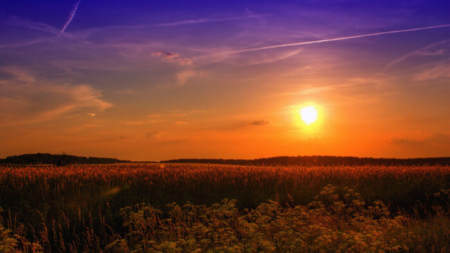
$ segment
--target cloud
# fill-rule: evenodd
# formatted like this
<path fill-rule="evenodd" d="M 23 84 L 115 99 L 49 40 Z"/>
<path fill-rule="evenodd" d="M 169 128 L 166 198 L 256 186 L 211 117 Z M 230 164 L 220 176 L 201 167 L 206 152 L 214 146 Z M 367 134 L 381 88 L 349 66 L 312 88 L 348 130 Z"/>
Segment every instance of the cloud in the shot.
<path fill-rule="evenodd" d="M 128 140 L 133 139 L 136 137 L 134 136 L 120 136 L 119 139 L 122 140 Z"/>
<path fill-rule="evenodd" d="M 153 55 L 151 56 L 160 58 L 163 60 L 168 62 L 172 62 L 176 63 L 180 65 L 191 65 L 192 63 L 192 61 L 187 58 L 181 58 L 179 54 L 175 54 L 168 52 L 155 52 L 151 54 Z"/>
<path fill-rule="evenodd" d="M 126 125 L 134 126 L 138 126 L 154 124 L 159 122 L 163 122 L 160 120 L 139 120 L 137 121 L 127 121 L 121 122 L 121 124 Z"/>
<path fill-rule="evenodd" d="M 206 23 L 217 22 L 221 22 L 226 21 L 243 19 L 256 18 L 267 16 L 271 15 L 269 14 L 265 14 L 257 15 L 247 12 L 250 15 L 232 17 L 222 18 L 205 18 L 197 19 L 185 20 L 173 22 L 158 24 L 154 25 L 154 27 L 168 27 L 173 26 L 190 25 Z"/>
<path fill-rule="evenodd" d="M 147 118 L 160 118 L 163 116 L 160 114 L 151 114 L 147 115 Z"/>
<path fill-rule="evenodd" d="M 23 83 L 33 83 L 36 81 L 35 80 L 34 76 L 27 71 L 23 69 L 16 66 L 7 66 L 9 67 L 5 67 L 1 68 L 2 72 L 3 72 L 13 77 L 13 78 L 16 81 Z"/>
<path fill-rule="evenodd" d="M 265 125 L 269 125 L 270 123 L 271 122 L 265 119 L 260 119 L 262 120 L 256 120 L 250 123 L 250 125 L 259 126 Z"/>
<path fill-rule="evenodd" d="M 148 132 L 145 134 L 146 138 L 154 138 L 159 139 L 161 136 L 162 132 L 160 131 L 151 131 L 153 132 Z"/>
<path fill-rule="evenodd" d="M 149 114 L 145 119 L 139 120 L 129 121 L 125 121 L 119 122 L 123 125 L 138 126 L 148 125 L 158 123 L 165 122 L 165 119 L 161 117 L 163 116 L 160 114 Z"/>
<path fill-rule="evenodd" d="M 324 92 L 332 90 L 340 89 L 350 87 L 361 85 L 362 84 L 356 83 L 350 83 L 348 84 L 344 84 L 330 85 L 315 87 L 307 88 L 301 91 L 302 92 L 292 93 L 287 93 L 290 95 L 297 95 L 301 94 L 304 95 L 318 93 Z"/>
<path fill-rule="evenodd" d="M 36 44 L 45 43 L 50 41 L 50 39 L 45 38 L 43 39 L 39 38 L 41 39 L 36 39 L 29 41 L 23 42 L 19 42 L 7 44 L 0 45 L 0 49 L 11 49 L 25 47 L 30 46 Z"/>
<path fill-rule="evenodd" d="M 438 65 L 437 65 L 432 68 L 423 71 L 415 75 L 414 78 L 417 81 L 424 81 L 439 78 L 450 78 L 450 64 L 446 63 L 442 63 Z"/>
<path fill-rule="evenodd" d="M 288 59 L 294 56 L 295 56 L 302 51 L 301 49 L 299 50 L 293 50 L 285 52 L 263 53 L 256 55 L 251 56 L 253 57 L 246 57 L 242 59 L 238 59 L 241 61 L 245 61 L 243 65 L 255 65 L 271 63 Z"/>
<path fill-rule="evenodd" d="M 442 133 L 435 133 L 423 139 L 405 138 L 392 138 L 392 143 L 396 145 L 405 146 L 425 147 L 428 146 L 433 145 L 433 146 L 437 145 L 441 146 L 442 145 L 450 145 L 450 136 Z"/>
<path fill-rule="evenodd" d="M 64 34 L 65 29 L 69 26 L 73 19 L 75 15 L 79 5 L 81 1 L 82 0 L 78 0 L 78 1 L 74 6 L 74 7 L 70 13 L 68 19 L 61 30 L 58 34 L 58 38 L 63 32 Z"/>
<path fill-rule="evenodd" d="M 188 139 L 178 138 L 171 136 L 165 132 L 159 131 L 150 131 L 152 132 L 147 132 L 145 135 L 146 138 L 150 139 L 159 145 L 168 145 L 179 144 L 188 142 Z"/>
<path fill-rule="evenodd" d="M 176 76 L 179 84 L 185 84 L 188 80 L 196 77 L 200 77 L 203 76 L 203 72 L 191 70 L 184 70 L 182 71 L 177 73 Z"/>
<path fill-rule="evenodd" d="M 269 46 L 260 47 L 238 50 L 228 52 L 224 52 L 225 54 L 236 53 L 242 53 L 246 52 L 266 50 L 286 47 L 299 46 L 314 44 L 325 43 L 330 42 L 348 40 L 369 37 L 391 34 L 410 32 L 433 29 L 444 28 L 450 27 L 450 24 L 446 24 L 442 25 L 438 25 L 434 26 L 422 27 L 407 29 L 389 31 L 374 33 L 349 36 L 334 38 L 317 40 L 300 42 L 292 43 L 288 43 Z"/>
<path fill-rule="evenodd" d="M 58 34 L 60 30 L 55 27 L 52 26 L 45 23 L 35 21 L 22 18 L 20 17 L 14 16 L 10 18 L 9 18 L 7 22 L 5 22 L 9 25 L 13 26 L 20 27 L 32 30 L 42 31 L 53 34 Z"/>
<path fill-rule="evenodd" d="M 68 133 L 75 133 L 89 129 L 101 127 L 104 126 L 101 124 L 85 124 L 81 125 L 77 125 L 69 128 L 67 130 Z"/>
<path fill-rule="evenodd" d="M 374 97 L 385 96 L 390 94 L 393 92 L 388 93 L 379 93 L 384 91 L 380 90 L 377 92 L 373 91 L 369 94 L 366 94 L 367 88 L 371 88 L 375 89 L 380 86 L 387 83 L 388 81 L 385 77 L 381 76 L 371 76 L 373 77 L 355 78 L 351 78 L 347 80 L 341 84 L 336 84 L 319 86 L 311 85 L 305 85 L 305 87 L 299 90 L 291 92 L 283 93 L 273 94 L 267 97 L 293 96 L 306 95 L 324 93 L 329 92 L 333 92 L 333 94 L 338 94 L 343 93 L 343 90 L 347 92 L 352 91 L 357 93 L 358 89 L 364 88 L 365 89 L 359 92 L 366 95 L 365 100 L 371 95 L 370 97 Z"/>
<path fill-rule="evenodd" d="M 447 50 L 442 48 L 434 48 L 437 47 L 448 47 L 449 45 L 450 40 L 443 40 L 435 43 L 433 43 L 419 49 L 402 56 L 392 61 L 384 67 L 383 71 L 385 71 L 393 66 L 410 58 L 416 56 L 434 56 L 441 55 L 447 52 Z"/>
<path fill-rule="evenodd" d="M 182 111 L 178 110 L 174 111 L 173 116 L 184 117 L 190 115 L 196 114 L 200 114 L 212 112 L 216 111 L 218 109 L 207 109 L 203 110 L 193 109 L 194 110 L 186 111 Z"/>
<path fill-rule="evenodd" d="M 4 120 L 2 125 L 24 124 L 45 121 L 53 119 L 69 113 L 85 109 L 89 109 L 88 114 L 93 114 L 92 110 L 102 111 L 113 106 L 111 104 L 103 100 L 101 92 L 88 85 L 60 84 L 54 83 L 47 80 L 39 80 L 31 73 L 23 69 L 14 67 L 5 67 L 0 70 L 1 71 L 12 76 L 10 79 L 0 81 L 0 117 Z"/>
<path fill-rule="evenodd" d="M 435 50 L 425 50 L 418 52 L 418 55 L 425 56 L 432 56 L 441 55 L 445 53 L 447 51 L 444 49 L 439 49 Z"/>

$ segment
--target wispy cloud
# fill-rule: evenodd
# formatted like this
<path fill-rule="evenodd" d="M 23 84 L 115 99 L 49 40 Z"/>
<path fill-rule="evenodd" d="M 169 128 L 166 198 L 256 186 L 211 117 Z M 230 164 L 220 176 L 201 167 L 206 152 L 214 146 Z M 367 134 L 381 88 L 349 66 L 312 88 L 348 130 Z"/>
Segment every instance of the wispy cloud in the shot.
<path fill-rule="evenodd" d="M 264 50 L 280 48 L 286 47 L 299 46 L 314 44 L 324 43 L 338 41 L 348 40 L 361 38 L 368 37 L 384 35 L 388 34 L 392 34 L 410 32 L 434 29 L 450 27 L 450 24 L 443 24 L 445 25 L 440 25 L 424 27 L 414 28 L 409 29 L 397 30 L 382 32 L 365 34 L 350 36 L 334 38 L 318 40 L 300 42 L 292 43 L 288 43 L 269 46 L 252 48 L 227 52 L 223 52 L 226 54 L 247 52 Z"/>
<path fill-rule="evenodd" d="M 2 72 L 12 76 L 14 80 L 19 82 L 26 83 L 34 83 L 36 79 L 35 78 L 32 74 L 25 70 L 19 67 L 15 66 L 9 66 L 1 68 Z"/>
<path fill-rule="evenodd" d="M 11 49 L 25 47 L 41 43 L 45 43 L 51 41 L 51 39 L 45 38 L 38 38 L 40 39 L 35 39 L 28 41 L 23 42 L 19 42 L 7 44 L 0 45 L 0 49 Z"/>
<path fill-rule="evenodd" d="M 161 114 L 148 114 L 146 118 L 139 120 L 133 120 L 119 122 L 123 125 L 136 126 L 138 126 L 149 125 L 157 123 L 165 122 L 166 121 Z"/>
<path fill-rule="evenodd" d="M 309 87 L 301 89 L 298 91 L 282 93 L 269 95 L 268 97 L 292 96 L 305 95 L 318 93 L 330 91 L 349 87 L 361 85 L 358 83 L 351 83 L 347 84 L 342 84 L 330 85 L 313 87 Z"/>
<path fill-rule="evenodd" d="M 443 49 L 432 50 L 433 48 L 447 44 L 450 42 L 450 40 L 441 40 L 443 41 L 436 42 L 409 53 L 398 58 L 392 61 L 384 67 L 383 71 L 387 70 L 393 66 L 401 62 L 405 61 L 405 60 L 414 56 L 431 56 L 440 55 L 446 52 L 446 51 L 447 50 Z"/>
<path fill-rule="evenodd" d="M 136 126 L 140 126 L 153 124 L 164 121 L 165 120 L 149 120 L 145 119 L 147 120 L 128 121 L 124 121 L 120 123 L 123 125 Z"/>
<path fill-rule="evenodd" d="M 78 1 L 74 6 L 74 7 L 70 13 L 68 19 L 61 30 L 58 34 L 58 38 L 63 32 L 64 34 L 65 29 L 69 26 L 75 16 L 76 12 L 81 1 L 82 0 L 78 0 Z"/>
<path fill-rule="evenodd" d="M 193 109 L 194 110 L 186 111 L 178 111 L 178 110 L 173 113 L 173 116 L 183 117 L 195 114 L 202 114 L 211 112 L 215 112 L 217 110 L 215 109 L 207 109 L 203 110 Z"/>
<path fill-rule="evenodd" d="M 431 51 L 433 50 L 427 50 L 419 52 L 419 55 L 424 56 L 432 56 L 441 55 L 445 53 L 447 51 L 443 49 L 438 49 L 440 50 Z"/>
<path fill-rule="evenodd" d="M 183 70 L 176 74 L 177 79 L 179 84 L 185 84 L 188 80 L 196 77 L 200 77 L 203 76 L 203 72 L 199 71 L 191 70 Z"/>
<path fill-rule="evenodd" d="M 257 18 L 272 15 L 270 14 L 264 14 L 258 15 L 250 14 L 252 15 L 240 16 L 233 17 L 219 18 L 205 18 L 197 19 L 185 20 L 173 22 L 158 24 L 152 26 L 157 27 L 166 27 L 175 26 L 188 25 L 192 25 L 204 23 L 219 22 L 234 20 L 245 19 Z"/>
<path fill-rule="evenodd" d="M 273 63 L 279 61 L 285 60 L 295 56 L 299 54 L 302 50 L 298 50 L 292 50 L 285 52 L 275 52 L 260 54 L 247 58 L 245 58 L 239 59 L 239 63 L 242 62 L 242 65 L 256 65 Z"/>
<path fill-rule="evenodd" d="M 186 121 L 176 121 L 175 124 L 178 125 L 185 125 L 190 124 Z"/>
<path fill-rule="evenodd" d="M 22 18 L 20 17 L 14 16 L 10 18 L 9 18 L 7 22 L 5 22 L 9 25 L 13 26 L 20 27 L 32 30 L 42 31 L 53 34 L 59 34 L 60 30 L 57 28 L 48 24 L 31 20 Z"/>
<path fill-rule="evenodd" d="M 164 60 L 165 61 L 170 62 L 174 62 L 181 65 L 191 65 L 192 63 L 192 61 L 191 60 L 187 58 L 183 58 L 178 54 L 176 54 L 168 52 L 155 52 L 151 54 L 153 57 L 157 57 Z"/>
<path fill-rule="evenodd" d="M 258 126 L 269 125 L 270 123 L 271 122 L 265 119 L 260 119 L 262 120 L 256 120 L 250 123 L 250 125 Z"/>
<path fill-rule="evenodd" d="M 150 132 L 147 132 L 145 135 L 146 138 L 156 138 L 156 139 L 160 138 L 160 137 L 162 133 L 161 131 L 154 131 Z"/>
<path fill-rule="evenodd" d="M 44 121 L 53 119 L 69 113 L 84 109 L 91 109 L 87 113 L 91 115 L 95 115 L 92 110 L 102 111 L 113 106 L 102 99 L 102 95 L 99 91 L 88 85 L 59 84 L 46 80 L 41 80 L 37 78 L 31 73 L 23 69 L 16 67 L 5 67 L 0 70 L 13 77 L 2 81 L 0 87 L 0 106 L 1 108 L 0 113 L 1 117 L 5 120 L 3 125 L 13 124 L 24 124 Z"/>
<path fill-rule="evenodd" d="M 418 74 L 414 75 L 414 79 L 417 81 L 424 81 L 443 77 L 450 78 L 450 63 L 440 63 L 429 69 L 424 70 Z"/>
<path fill-rule="evenodd" d="M 450 145 L 450 136 L 447 135 L 443 133 L 434 133 L 422 139 L 411 138 L 407 137 L 403 138 L 392 138 L 392 143 L 397 145 L 408 146 L 413 146 L 422 147 L 432 145 Z"/>
<path fill-rule="evenodd" d="M 297 95 L 299 94 L 304 95 L 318 93 L 333 90 L 346 87 L 355 86 L 352 84 L 344 84 L 342 85 L 332 85 L 316 87 L 309 88 L 303 89 L 303 90 L 291 95 Z"/>
<path fill-rule="evenodd" d="M 159 145 L 165 145 L 178 144 L 183 143 L 188 141 L 188 139 L 176 137 L 177 136 L 173 136 L 169 133 L 161 131 L 150 131 L 145 134 L 145 137 L 154 141 Z"/>
<path fill-rule="evenodd" d="M 147 118 L 160 118 L 163 116 L 160 114 L 151 114 L 147 115 Z"/>

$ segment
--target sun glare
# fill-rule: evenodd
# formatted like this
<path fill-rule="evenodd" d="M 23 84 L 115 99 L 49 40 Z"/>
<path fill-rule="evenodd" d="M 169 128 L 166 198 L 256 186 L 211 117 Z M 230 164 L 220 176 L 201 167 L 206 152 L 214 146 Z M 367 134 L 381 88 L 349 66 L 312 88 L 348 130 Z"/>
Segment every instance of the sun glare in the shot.
<path fill-rule="evenodd" d="M 301 114 L 301 118 L 306 124 L 310 124 L 316 121 L 317 119 L 317 110 L 313 107 L 315 106 L 309 106 L 301 109 L 300 114 Z"/>

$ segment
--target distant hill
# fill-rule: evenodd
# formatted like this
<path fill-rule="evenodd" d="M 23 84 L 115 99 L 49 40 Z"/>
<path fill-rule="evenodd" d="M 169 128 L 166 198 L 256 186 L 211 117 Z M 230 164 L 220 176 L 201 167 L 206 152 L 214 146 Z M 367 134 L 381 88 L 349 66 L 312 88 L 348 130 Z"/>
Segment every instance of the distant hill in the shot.
<path fill-rule="evenodd" d="M 161 161 L 161 163 L 200 163 L 219 164 L 242 165 L 278 165 L 282 166 L 297 165 L 303 166 L 318 165 L 330 166 L 337 165 L 413 165 L 450 165 L 450 157 L 426 158 L 410 158 L 406 159 L 384 158 L 369 158 L 334 156 L 282 156 L 278 157 L 264 158 L 250 160 L 240 159 L 178 159 Z"/>
<path fill-rule="evenodd" d="M 72 164 L 104 164 L 125 163 L 129 163 L 132 161 L 125 160 L 121 160 L 113 158 L 85 157 L 76 156 L 63 154 L 59 155 L 50 154 L 46 153 L 38 153 L 36 154 L 26 154 L 13 156 L 9 156 L 4 159 L 0 159 L 0 163 L 13 164 L 51 164 L 59 166 L 67 165 Z"/>

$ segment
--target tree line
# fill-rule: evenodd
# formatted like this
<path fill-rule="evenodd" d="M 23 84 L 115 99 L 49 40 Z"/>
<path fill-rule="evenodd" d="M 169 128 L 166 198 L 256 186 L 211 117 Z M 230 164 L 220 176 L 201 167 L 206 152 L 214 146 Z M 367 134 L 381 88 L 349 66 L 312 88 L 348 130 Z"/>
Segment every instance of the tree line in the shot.
<path fill-rule="evenodd" d="M 199 159 L 195 158 L 181 159 L 176 159 L 160 161 L 162 163 L 190 163 L 213 164 L 246 165 L 267 165 L 290 166 L 310 166 L 314 165 L 321 166 L 329 166 L 344 165 L 348 166 L 375 165 L 397 166 L 398 165 L 416 166 L 433 165 L 450 165 L 450 157 L 411 158 L 382 158 L 362 157 L 340 156 L 280 156 L 276 157 L 253 159 Z M 125 160 L 121 160 L 114 158 L 86 157 L 63 154 L 35 153 L 37 154 L 28 154 L 9 156 L 4 159 L 0 159 L 0 164 L 49 164 L 59 166 L 74 164 L 103 164 L 126 163 L 136 163 L 135 161 Z"/>
<path fill-rule="evenodd" d="M 348 165 L 346 166 L 377 165 L 405 165 L 409 166 L 440 165 L 450 165 L 450 157 L 417 158 L 408 158 L 404 159 L 396 158 L 380 158 L 362 157 L 340 156 L 280 156 L 276 157 L 253 159 L 178 159 L 161 161 L 161 163 L 193 163 L 216 164 L 245 165 L 274 165 L 287 166 L 291 165 L 304 166 L 309 166 L 314 165 L 325 166 Z"/>
<path fill-rule="evenodd" d="M 125 163 L 129 163 L 132 161 L 125 160 L 121 160 L 113 158 L 87 157 L 76 156 L 64 154 L 35 153 L 37 154 L 25 154 L 21 155 L 9 156 L 4 159 L 0 159 L 0 163 L 7 164 L 30 164 L 34 165 L 39 164 L 50 164 L 58 166 L 61 166 L 73 164 L 104 164 Z"/>

